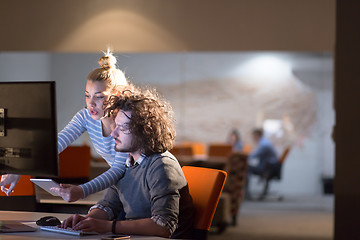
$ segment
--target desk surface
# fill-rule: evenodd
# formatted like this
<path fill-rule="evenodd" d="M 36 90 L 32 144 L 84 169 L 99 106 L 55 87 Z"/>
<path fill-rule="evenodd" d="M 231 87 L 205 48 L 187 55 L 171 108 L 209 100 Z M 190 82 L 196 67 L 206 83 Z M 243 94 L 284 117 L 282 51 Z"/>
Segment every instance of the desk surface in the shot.
<path fill-rule="evenodd" d="M 49 232 L 39 230 L 35 232 L 10 233 L 0 233 L 0 240 L 20 240 L 27 239 L 25 240 L 46 239 L 58 240 L 67 239 L 101 239 L 102 236 L 106 236 L 111 234 L 109 234 L 86 236 L 81 237 Z M 72 214 L 45 213 L 41 212 L 31 212 L 9 211 L 0 211 L 0 220 L 15 220 L 19 221 L 24 222 L 34 227 L 34 222 L 42 217 L 51 215 L 63 220 L 72 215 Z M 165 238 L 156 237 L 138 236 L 131 236 L 131 238 L 150 240 L 160 240 Z"/>

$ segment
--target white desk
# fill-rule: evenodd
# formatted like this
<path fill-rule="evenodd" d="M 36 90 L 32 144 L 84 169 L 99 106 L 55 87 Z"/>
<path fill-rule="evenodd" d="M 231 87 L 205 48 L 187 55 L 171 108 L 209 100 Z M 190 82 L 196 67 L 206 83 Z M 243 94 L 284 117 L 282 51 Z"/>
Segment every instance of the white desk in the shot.
<path fill-rule="evenodd" d="M 10 233 L 0 233 L 0 240 L 25 240 L 48 239 L 55 240 L 72 239 L 101 239 L 102 236 L 111 235 L 111 234 L 96 235 L 88 236 L 83 236 L 81 237 L 43 231 L 39 229 L 38 231 L 34 232 Z M 45 213 L 39 212 L 31 212 L 9 211 L 0 211 L 0 220 L 15 220 L 23 222 L 28 223 L 32 226 L 35 226 L 34 222 L 42 217 L 51 215 L 56 217 L 60 219 L 61 221 L 71 216 L 72 214 Z M 166 239 L 159 237 L 135 236 L 131 236 L 131 239 L 157 240 Z"/>

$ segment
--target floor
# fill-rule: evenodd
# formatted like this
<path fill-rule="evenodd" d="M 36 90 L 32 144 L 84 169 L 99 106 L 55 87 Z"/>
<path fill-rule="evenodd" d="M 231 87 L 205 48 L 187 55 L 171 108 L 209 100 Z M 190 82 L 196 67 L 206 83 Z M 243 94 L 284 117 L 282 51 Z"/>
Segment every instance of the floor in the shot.
<path fill-rule="evenodd" d="M 223 234 L 217 234 L 213 228 L 209 235 L 209 240 L 215 240 L 220 239 L 225 240 L 229 239 L 244 240 L 329 240 L 333 239 L 333 228 L 334 220 L 333 213 L 334 197 L 331 195 L 325 195 L 321 196 L 308 196 L 286 197 L 281 202 L 274 199 L 270 199 L 265 201 L 244 201 L 239 212 L 237 226 L 233 227 L 229 225 Z"/>

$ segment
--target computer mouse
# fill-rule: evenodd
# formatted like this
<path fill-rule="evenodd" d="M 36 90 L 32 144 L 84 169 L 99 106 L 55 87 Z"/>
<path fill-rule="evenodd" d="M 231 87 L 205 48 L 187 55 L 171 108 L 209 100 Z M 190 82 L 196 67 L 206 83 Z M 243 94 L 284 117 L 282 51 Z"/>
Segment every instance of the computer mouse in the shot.
<path fill-rule="evenodd" d="M 59 219 L 55 217 L 51 216 L 46 216 L 44 217 L 43 217 L 36 221 L 36 224 L 39 226 L 54 226 L 61 225 L 61 223 Z"/>

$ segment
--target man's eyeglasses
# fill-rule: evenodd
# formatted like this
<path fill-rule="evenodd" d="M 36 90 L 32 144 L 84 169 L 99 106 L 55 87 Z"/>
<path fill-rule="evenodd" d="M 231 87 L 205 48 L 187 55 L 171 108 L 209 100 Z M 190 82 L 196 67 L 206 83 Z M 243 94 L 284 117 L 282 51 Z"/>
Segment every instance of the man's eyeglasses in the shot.
<path fill-rule="evenodd" d="M 131 133 L 130 128 L 128 124 L 123 124 L 121 125 L 117 125 L 115 126 L 115 130 L 119 129 L 119 130 L 125 134 L 129 134 Z"/>

